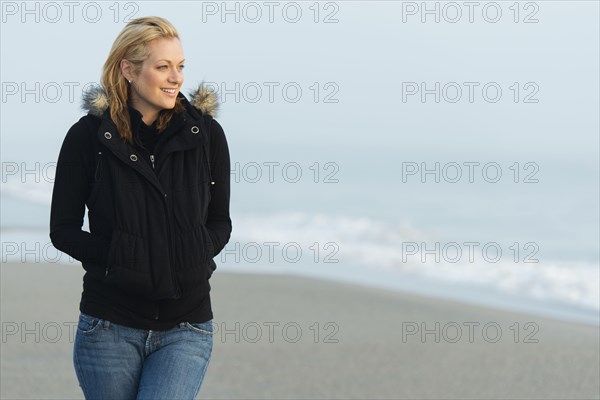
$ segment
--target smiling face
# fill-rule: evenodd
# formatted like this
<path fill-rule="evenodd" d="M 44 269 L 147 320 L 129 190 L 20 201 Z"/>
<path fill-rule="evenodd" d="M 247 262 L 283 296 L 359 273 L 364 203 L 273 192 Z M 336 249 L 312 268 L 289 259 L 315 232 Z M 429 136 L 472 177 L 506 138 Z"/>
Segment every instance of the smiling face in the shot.
<path fill-rule="evenodd" d="M 142 113 L 144 124 L 151 125 L 156 119 L 160 111 L 164 109 L 171 109 L 175 106 L 177 95 L 183 83 L 183 65 L 184 59 L 182 46 L 180 40 L 176 38 L 169 39 L 157 39 L 147 43 L 150 51 L 150 57 L 144 61 L 139 75 L 135 76 L 133 72 L 132 64 L 126 60 L 121 61 L 122 74 L 131 82 L 131 102 L 133 107 Z"/>

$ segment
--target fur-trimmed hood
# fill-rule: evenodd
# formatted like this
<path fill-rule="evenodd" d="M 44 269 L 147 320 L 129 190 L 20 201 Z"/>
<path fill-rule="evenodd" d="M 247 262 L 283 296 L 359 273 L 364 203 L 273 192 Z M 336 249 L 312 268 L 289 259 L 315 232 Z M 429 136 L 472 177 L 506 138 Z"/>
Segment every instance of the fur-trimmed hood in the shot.
<path fill-rule="evenodd" d="M 213 117 L 216 117 L 219 109 L 218 96 L 212 89 L 201 82 L 196 89 L 188 92 L 190 104 L 197 109 L 202 111 L 203 114 L 207 114 Z M 103 88 L 99 85 L 95 85 L 85 91 L 82 96 L 81 109 L 89 113 L 98 117 L 102 116 L 104 112 L 108 107 L 108 98 Z"/>

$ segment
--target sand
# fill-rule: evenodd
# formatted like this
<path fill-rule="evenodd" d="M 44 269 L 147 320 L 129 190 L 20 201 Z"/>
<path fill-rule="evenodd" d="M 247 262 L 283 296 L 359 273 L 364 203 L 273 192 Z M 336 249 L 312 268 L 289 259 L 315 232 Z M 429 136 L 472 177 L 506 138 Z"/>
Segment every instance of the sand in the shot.
<path fill-rule="evenodd" d="M 211 279 L 215 331 L 213 356 L 198 398 L 217 399 L 600 399 L 600 340 L 598 327 L 550 319 L 360 286 L 295 276 L 224 273 L 218 270 Z M 83 399 L 72 365 L 72 331 L 77 320 L 83 270 L 76 264 L 31 264 L 4 264 L 0 267 L 2 340 L 1 344 L 0 397 L 4 399 Z M 423 328 L 430 331 L 423 338 L 420 334 Z"/>

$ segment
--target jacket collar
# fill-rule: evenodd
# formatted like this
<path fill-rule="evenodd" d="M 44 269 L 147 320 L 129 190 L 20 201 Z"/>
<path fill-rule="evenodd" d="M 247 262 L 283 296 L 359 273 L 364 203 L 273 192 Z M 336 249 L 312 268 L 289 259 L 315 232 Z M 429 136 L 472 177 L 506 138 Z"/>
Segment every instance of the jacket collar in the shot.
<path fill-rule="evenodd" d="M 216 118 L 219 109 L 219 105 L 217 95 L 214 91 L 202 81 L 195 90 L 189 91 L 190 101 L 180 92 L 177 96 L 185 98 L 184 105 L 189 105 L 199 111 L 203 114 L 207 114 Z M 96 85 L 83 92 L 81 109 L 89 113 L 98 117 L 102 116 L 109 106 L 108 102 L 108 98 L 105 91 L 101 86 Z"/>

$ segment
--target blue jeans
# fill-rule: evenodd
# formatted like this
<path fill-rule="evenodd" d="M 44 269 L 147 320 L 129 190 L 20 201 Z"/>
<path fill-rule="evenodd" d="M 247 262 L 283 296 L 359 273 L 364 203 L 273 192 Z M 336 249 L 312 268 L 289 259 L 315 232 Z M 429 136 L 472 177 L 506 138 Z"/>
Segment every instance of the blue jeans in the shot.
<path fill-rule="evenodd" d="M 165 331 L 155 331 L 131 328 L 85 314 L 80 312 L 74 343 L 73 361 L 78 381 L 86 399 L 194 399 L 200 388 L 211 357 L 213 342 L 212 320 L 202 323 L 194 323 L 182 322 L 173 328 Z"/>

